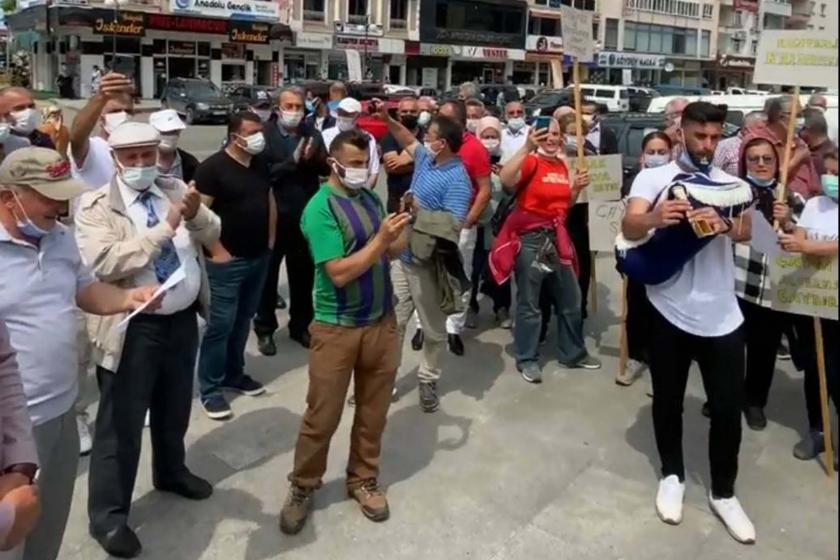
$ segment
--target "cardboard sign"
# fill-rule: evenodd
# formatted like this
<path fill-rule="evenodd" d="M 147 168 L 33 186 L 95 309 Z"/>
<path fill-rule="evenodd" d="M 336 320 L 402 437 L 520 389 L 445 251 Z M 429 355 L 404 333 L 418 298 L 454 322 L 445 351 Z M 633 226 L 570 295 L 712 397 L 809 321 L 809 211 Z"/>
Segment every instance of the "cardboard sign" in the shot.
<path fill-rule="evenodd" d="M 763 30 L 757 52 L 753 82 L 757 84 L 777 84 L 795 86 L 825 87 L 831 89 L 838 89 L 838 38 L 836 32 L 818 32 L 807 30 Z"/>
<path fill-rule="evenodd" d="M 590 249 L 594 252 L 613 252 L 615 247 L 615 239 L 620 229 L 625 210 L 625 203 L 621 201 L 598 201 L 589 202 L 589 215 Z"/>
<path fill-rule="evenodd" d="M 590 184 L 581 195 L 580 202 L 597 200 L 604 201 L 615 201 L 621 199 L 621 190 L 623 179 L 622 155 L 618 154 L 594 156 L 585 157 L 590 175 Z M 572 173 L 576 168 L 576 158 L 571 157 L 567 160 Z"/>
<path fill-rule="evenodd" d="M 770 259 L 770 277 L 772 289 L 773 309 L 803 315 L 838 320 L 838 259 L 804 257 L 799 254 L 788 254 Z"/>
<path fill-rule="evenodd" d="M 594 52 L 595 42 L 593 36 L 593 12 L 575 9 L 567 6 L 561 6 L 561 30 L 564 47 L 564 54 L 576 58 L 581 62 L 592 62 L 594 58 Z"/>

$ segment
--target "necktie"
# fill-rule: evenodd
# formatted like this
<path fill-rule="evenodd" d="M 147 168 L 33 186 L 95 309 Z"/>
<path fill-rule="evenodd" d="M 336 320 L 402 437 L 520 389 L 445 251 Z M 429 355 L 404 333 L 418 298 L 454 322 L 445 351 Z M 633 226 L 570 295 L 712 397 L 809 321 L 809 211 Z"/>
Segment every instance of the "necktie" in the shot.
<path fill-rule="evenodd" d="M 168 239 L 162 245 L 160 254 L 154 262 L 155 273 L 159 282 L 162 283 L 181 265 L 172 239 Z M 139 199 L 146 210 L 147 214 L 147 227 L 151 228 L 159 224 L 159 219 L 155 212 L 153 204 L 153 194 L 148 190 L 140 195 Z"/>

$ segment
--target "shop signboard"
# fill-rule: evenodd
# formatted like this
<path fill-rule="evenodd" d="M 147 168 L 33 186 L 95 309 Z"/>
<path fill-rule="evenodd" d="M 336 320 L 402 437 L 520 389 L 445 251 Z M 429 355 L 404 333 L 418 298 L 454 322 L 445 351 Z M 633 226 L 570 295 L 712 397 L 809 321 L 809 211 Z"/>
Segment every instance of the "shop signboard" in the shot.
<path fill-rule="evenodd" d="M 598 66 L 604 68 L 619 68 L 642 69 L 663 69 L 666 63 L 666 56 L 604 51 L 597 54 L 597 60 Z"/>
<path fill-rule="evenodd" d="M 295 47 L 320 50 L 328 50 L 332 48 L 333 44 L 333 37 L 329 34 L 302 32 L 297 32 L 295 39 Z"/>
<path fill-rule="evenodd" d="M 169 0 L 170 11 L 174 13 L 192 13 L 198 15 L 223 18 L 252 19 L 257 19 L 275 22 L 279 20 L 280 12 L 280 5 L 276 2 L 265 0 Z"/>
<path fill-rule="evenodd" d="M 146 24 L 149 29 L 190 33 L 213 34 L 226 35 L 228 32 L 227 21 L 225 20 L 202 18 L 187 16 L 177 16 L 161 14 L 154 14 L 148 13 L 146 16 Z"/>
<path fill-rule="evenodd" d="M 191 41 L 177 41 L 169 40 L 167 46 L 167 53 L 171 55 L 194 56 L 196 53 L 196 43 Z"/>
<path fill-rule="evenodd" d="M 91 26 L 94 34 L 101 35 L 112 35 L 132 37 L 143 37 L 145 34 L 145 14 L 133 12 L 114 12 L 107 10 L 95 10 L 101 13 L 95 18 Z"/>
<path fill-rule="evenodd" d="M 334 50 L 352 50 L 365 51 L 369 53 L 379 53 L 379 38 L 368 37 L 348 36 L 336 35 L 334 38 Z"/>
<path fill-rule="evenodd" d="M 724 68 L 743 69 L 747 70 L 753 68 L 755 64 L 755 58 L 750 57 L 736 56 L 725 54 L 721 54 L 719 57 L 719 65 Z"/>
<path fill-rule="evenodd" d="M 560 37 L 554 37 L 538 35 L 528 35 L 526 39 L 526 49 L 529 51 L 535 51 L 541 53 L 563 53 L 563 39 Z"/>
<path fill-rule="evenodd" d="M 269 23 L 251 22 L 229 21 L 229 41 L 236 43 L 268 44 L 270 27 Z"/>

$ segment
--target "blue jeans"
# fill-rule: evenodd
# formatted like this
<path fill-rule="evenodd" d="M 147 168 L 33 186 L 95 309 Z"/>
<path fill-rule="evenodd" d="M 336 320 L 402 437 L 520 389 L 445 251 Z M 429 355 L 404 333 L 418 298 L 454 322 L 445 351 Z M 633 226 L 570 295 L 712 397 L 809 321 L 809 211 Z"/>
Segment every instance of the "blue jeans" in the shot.
<path fill-rule="evenodd" d="M 548 234 L 541 232 L 522 235 L 522 247 L 515 264 L 515 277 L 517 288 L 517 297 L 514 333 L 514 350 L 517 367 L 521 369 L 526 364 L 539 361 L 539 343 L 541 324 L 540 293 L 544 279 L 552 301 L 557 319 L 557 350 L 559 362 L 564 365 L 576 365 L 588 355 L 583 339 L 583 322 L 580 305 L 581 299 L 577 279 L 571 266 L 553 265 L 550 273 L 535 266 L 538 252 Z"/>
<path fill-rule="evenodd" d="M 251 321 L 257 310 L 267 270 L 269 259 L 268 254 L 258 258 L 247 259 L 238 257 L 227 263 L 220 264 L 206 261 L 211 293 L 210 315 L 200 351 L 198 375 L 202 400 L 221 393 L 221 387 L 244 375 L 244 352 L 249 333 Z"/>

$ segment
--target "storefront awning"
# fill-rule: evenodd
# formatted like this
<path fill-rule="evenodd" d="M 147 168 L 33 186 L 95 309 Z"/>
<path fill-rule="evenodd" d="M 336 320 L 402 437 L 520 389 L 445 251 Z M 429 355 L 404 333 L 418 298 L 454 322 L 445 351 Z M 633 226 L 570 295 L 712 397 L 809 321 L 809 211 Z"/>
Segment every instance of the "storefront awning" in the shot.
<path fill-rule="evenodd" d="M 280 23 L 276 23 L 270 26 L 269 39 L 282 42 L 291 45 L 295 44 L 295 34 L 291 27 L 285 24 Z"/>

